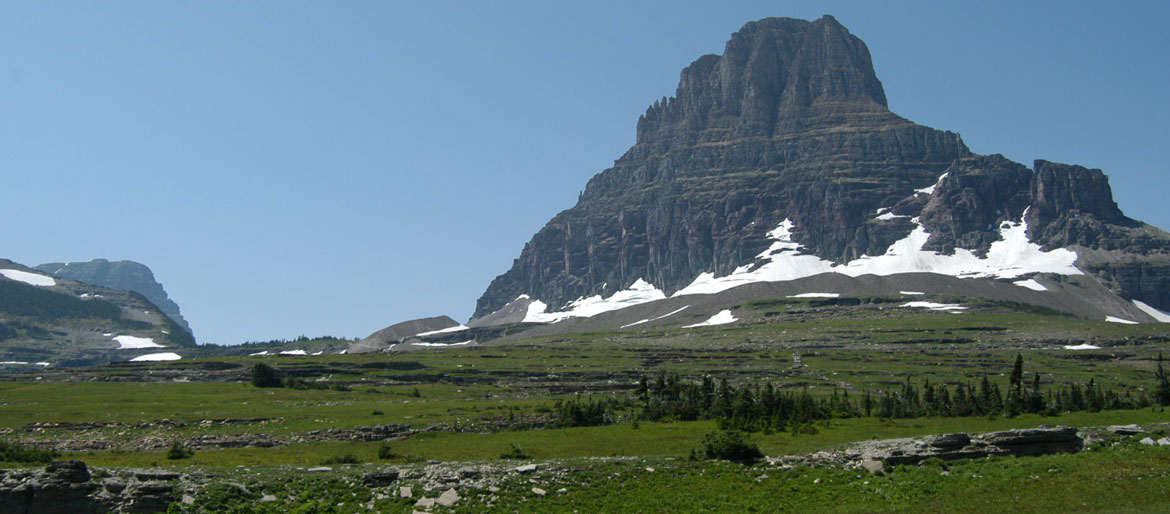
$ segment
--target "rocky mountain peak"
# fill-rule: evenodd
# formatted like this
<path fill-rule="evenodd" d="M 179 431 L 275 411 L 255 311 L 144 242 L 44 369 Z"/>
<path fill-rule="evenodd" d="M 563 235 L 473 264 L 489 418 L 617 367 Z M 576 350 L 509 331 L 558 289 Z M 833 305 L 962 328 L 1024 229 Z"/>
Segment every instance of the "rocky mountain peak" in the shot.
<path fill-rule="evenodd" d="M 112 262 L 101 258 L 86 262 L 48 263 L 35 266 L 38 270 L 62 277 L 100 286 L 136 292 L 144 296 L 186 331 L 192 333 L 191 327 L 181 314 L 179 305 L 169 297 L 162 284 L 157 281 L 151 269 L 147 266 L 137 262 L 125 260 Z"/>
<path fill-rule="evenodd" d="M 888 122 L 890 117 L 883 88 L 874 71 L 867 46 L 829 15 L 812 22 L 789 18 L 769 18 L 748 23 L 730 38 L 722 55 L 705 55 L 682 71 L 676 96 L 655 102 L 638 122 L 637 140 L 640 144 L 725 141 L 736 138 L 773 135 L 812 127 L 864 121 L 869 117 Z"/>

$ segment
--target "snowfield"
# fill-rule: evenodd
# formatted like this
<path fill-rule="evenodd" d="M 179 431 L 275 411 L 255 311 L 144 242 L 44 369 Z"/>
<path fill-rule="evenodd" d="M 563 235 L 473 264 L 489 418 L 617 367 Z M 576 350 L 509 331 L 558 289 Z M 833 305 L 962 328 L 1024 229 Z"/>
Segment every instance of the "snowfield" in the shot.
<path fill-rule="evenodd" d="M 1110 322 L 1124 324 L 1138 324 L 1137 322 L 1117 317 L 1113 316 L 1106 316 L 1105 321 Z"/>
<path fill-rule="evenodd" d="M 413 346 L 440 347 L 458 346 L 467 345 L 476 342 L 473 340 L 464 341 L 464 342 L 444 344 L 446 343 L 430 343 L 422 342 L 412 343 Z"/>
<path fill-rule="evenodd" d="M 692 328 L 699 327 L 720 325 L 732 323 L 738 321 L 729 310 L 724 309 L 704 322 L 699 323 L 682 327 L 683 328 Z"/>
<path fill-rule="evenodd" d="M 146 338 L 124 335 L 113 337 L 113 340 L 119 343 L 119 349 L 134 349 L 157 348 L 164 348 L 165 346 L 155 343 L 152 338 Z"/>
<path fill-rule="evenodd" d="M 1064 349 L 1069 350 L 1093 350 L 1100 349 L 1100 347 L 1088 344 L 1081 344 L 1079 345 L 1067 345 L 1063 346 Z"/>
<path fill-rule="evenodd" d="M 172 352 L 166 352 L 164 353 L 159 353 L 143 355 L 129 360 L 132 362 L 167 361 L 180 360 L 181 356 Z"/>
<path fill-rule="evenodd" d="M 803 294 L 791 295 L 787 298 L 837 298 L 841 295 L 838 293 L 801 293 Z"/>
<path fill-rule="evenodd" d="M 288 350 L 279 352 L 279 355 L 292 356 L 304 356 L 308 353 L 304 350 Z"/>
<path fill-rule="evenodd" d="M 57 285 L 55 281 L 52 277 L 39 274 L 13 269 L 0 269 L 0 274 L 11 280 L 17 281 L 31 285 L 44 287 Z"/>

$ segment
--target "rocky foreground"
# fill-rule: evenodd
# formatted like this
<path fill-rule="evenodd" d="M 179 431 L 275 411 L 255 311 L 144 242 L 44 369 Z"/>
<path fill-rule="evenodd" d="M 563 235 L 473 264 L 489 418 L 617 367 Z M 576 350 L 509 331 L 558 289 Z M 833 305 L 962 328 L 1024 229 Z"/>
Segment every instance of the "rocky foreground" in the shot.
<path fill-rule="evenodd" d="M 93 469 L 80 460 L 60 460 L 42 469 L 0 469 L 0 512 L 20 514 L 43 513 L 163 512 L 173 503 L 193 509 L 227 488 L 257 504 L 296 500 L 248 490 L 246 468 L 221 470 Z M 459 504 L 478 502 L 486 508 L 498 501 L 502 486 L 514 489 L 520 482 L 525 494 L 535 498 L 562 492 L 573 484 L 573 473 L 581 468 L 581 462 L 514 463 L 502 460 L 476 463 L 446 463 L 434 461 L 424 464 L 373 468 L 362 466 L 296 468 L 282 467 L 275 471 L 285 479 L 334 475 L 346 489 L 368 491 L 363 508 L 373 510 L 376 502 L 390 498 L 413 505 L 415 511 L 437 511 Z M 1107 438 L 1132 437 L 1149 446 L 1170 446 L 1170 437 L 1155 439 L 1145 434 L 1170 428 L 1170 422 L 1144 426 L 1134 425 L 1083 428 L 1065 427 L 1045 427 L 974 434 L 958 433 L 852 443 L 830 450 L 795 456 L 769 457 L 758 466 L 762 469 L 791 469 L 798 466 L 835 466 L 881 473 L 899 465 L 919 465 L 934 459 L 946 461 L 999 455 L 1029 456 L 1063 452 L 1079 452 Z M 591 459 L 596 460 L 629 460 L 633 458 Z M 653 474 L 653 466 L 644 469 Z"/>

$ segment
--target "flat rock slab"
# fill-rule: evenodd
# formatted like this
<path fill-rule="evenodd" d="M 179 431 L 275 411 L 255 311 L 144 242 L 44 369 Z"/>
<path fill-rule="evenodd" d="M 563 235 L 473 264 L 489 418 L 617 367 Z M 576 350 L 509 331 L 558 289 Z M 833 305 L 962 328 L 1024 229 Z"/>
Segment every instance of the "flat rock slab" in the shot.
<path fill-rule="evenodd" d="M 537 464 L 529 464 L 527 465 L 523 465 L 515 468 L 515 471 L 521 473 L 528 473 L 533 472 L 537 470 Z"/>
<path fill-rule="evenodd" d="M 408 486 L 401 486 L 399 489 L 399 496 L 403 498 L 412 498 L 412 487 Z"/>
<path fill-rule="evenodd" d="M 533 493 L 539 496 L 544 496 L 548 493 L 546 491 L 542 489 L 537 487 L 533 487 L 532 490 Z"/>
<path fill-rule="evenodd" d="M 1113 425 L 1108 427 L 1109 431 L 1115 434 L 1122 435 L 1136 435 L 1144 432 L 1144 430 L 1141 426 L 1134 424 L 1128 425 Z"/>

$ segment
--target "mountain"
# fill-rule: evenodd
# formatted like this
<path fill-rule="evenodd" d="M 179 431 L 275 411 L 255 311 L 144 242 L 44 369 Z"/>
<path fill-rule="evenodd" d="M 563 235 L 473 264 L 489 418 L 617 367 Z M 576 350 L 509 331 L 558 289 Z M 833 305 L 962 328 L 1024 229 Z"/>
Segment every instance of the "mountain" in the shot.
<path fill-rule="evenodd" d="M 1116 204 L 1103 171 L 1039 160 L 1030 168 L 997 155 L 974 155 L 957 134 L 919 125 L 890 112 L 866 45 L 829 15 L 814 21 L 770 18 L 748 23 L 730 38 L 722 55 L 704 55 L 683 70 L 675 96 L 656 101 L 638 121 L 636 143 L 608 169 L 591 178 L 576 205 L 556 215 L 528 242 L 510 269 L 493 280 L 478 302 L 470 326 L 526 321 L 561 321 L 688 295 L 713 295 L 751 284 L 828 283 L 850 288 L 841 280 L 798 282 L 812 277 L 843 276 L 863 281 L 870 292 L 899 294 L 897 276 L 926 273 L 969 294 L 1016 296 L 1088 317 L 1156 321 L 1170 308 L 1170 234 L 1125 216 Z M 842 291 L 791 291 L 795 294 L 838 294 Z M 1080 294 L 1081 302 L 1061 297 Z"/>
<path fill-rule="evenodd" d="M 96 259 L 86 262 L 46 263 L 36 266 L 35 269 L 60 277 L 111 288 L 138 292 L 144 296 L 189 333 L 193 333 L 188 323 L 181 315 L 179 306 L 170 298 L 161 283 L 157 281 L 149 267 L 139 263 L 125 260 L 113 262 L 103 259 Z"/>
<path fill-rule="evenodd" d="M 196 345 L 193 337 L 140 293 L 104 287 L 64 278 L 51 276 L 8 260 L 0 259 L 0 372 L 26 369 L 33 366 L 72 366 L 101 364 L 137 359 L 141 360 L 174 359 Z"/>

